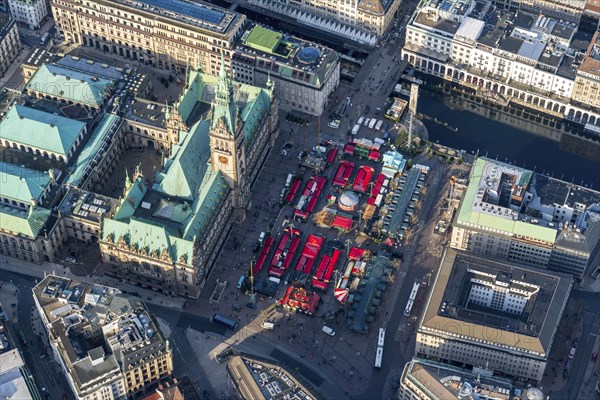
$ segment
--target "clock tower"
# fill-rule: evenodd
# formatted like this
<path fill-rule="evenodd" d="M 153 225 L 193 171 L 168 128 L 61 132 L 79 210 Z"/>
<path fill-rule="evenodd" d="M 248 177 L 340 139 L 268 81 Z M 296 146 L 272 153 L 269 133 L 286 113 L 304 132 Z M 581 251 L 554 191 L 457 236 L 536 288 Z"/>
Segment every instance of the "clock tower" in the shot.
<path fill-rule="evenodd" d="M 221 171 L 228 185 L 232 189 L 234 212 L 235 219 L 242 221 L 245 217 L 245 208 L 250 194 L 245 175 L 245 156 L 243 126 L 243 122 L 235 102 L 233 84 L 232 80 L 228 76 L 225 67 L 224 59 L 222 54 L 219 78 L 215 88 L 215 95 L 212 105 L 211 127 L 209 132 L 212 169 Z"/>

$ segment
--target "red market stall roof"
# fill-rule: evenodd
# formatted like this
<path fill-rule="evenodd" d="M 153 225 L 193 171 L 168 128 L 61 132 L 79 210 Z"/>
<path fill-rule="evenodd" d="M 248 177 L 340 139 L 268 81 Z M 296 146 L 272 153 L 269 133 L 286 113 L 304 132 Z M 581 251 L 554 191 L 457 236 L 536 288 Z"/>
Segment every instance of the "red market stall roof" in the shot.
<path fill-rule="evenodd" d="M 315 313 L 320 299 L 319 295 L 313 292 L 308 292 L 304 289 L 291 286 L 286 290 L 285 296 L 278 302 L 287 308 L 307 313 L 311 315 Z"/>
<path fill-rule="evenodd" d="M 293 182 L 290 187 L 290 189 L 286 197 L 286 202 L 291 203 L 292 203 L 299 188 L 301 184 L 301 180 L 296 178 Z"/>
<path fill-rule="evenodd" d="M 377 196 L 386 178 L 386 176 L 382 174 L 379 174 L 376 180 L 371 192 L 371 196 Z"/>
<path fill-rule="evenodd" d="M 353 155 L 355 150 L 355 145 L 349 143 L 345 145 L 344 150 L 343 150 L 345 154 Z"/>
<path fill-rule="evenodd" d="M 330 164 L 334 162 L 336 156 L 338 151 L 337 147 L 334 147 L 329 150 L 326 160 L 327 163 Z"/>
<path fill-rule="evenodd" d="M 297 217 L 304 218 L 302 219 L 307 219 L 308 217 L 308 212 L 296 209 L 294 211 L 294 216 Z"/>
<path fill-rule="evenodd" d="M 379 161 L 380 157 L 380 152 L 378 151 L 373 150 L 369 152 L 369 156 L 368 157 L 370 160 Z"/>
<path fill-rule="evenodd" d="M 348 257 L 349 259 L 354 260 L 361 260 L 363 256 L 366 251 L 367 250 L 355 247 L 352 247 L 350 250 Z"/>
<path fill-rule="evenodd" d="M 269 268 L 268 273 L 271 276 L 279 277 L 280 278 L 285 272 L 285 270 L 281 268 L 275 267 L 273 267 L 273 266 Z"/>
<path fill-rule="evenodd" d="M 302 255 L 308 258 L 313 259 L 317 256 L 320 249 L 324 241 L 324 238 L 314 235 L 309 235 L 309 236 L 302 252 Z"/>
<path fill-rule="evenodd" d="M 355 190 L 364 193 L 367 189 L 373 175 L 375 171 L 374 168 L 367 166 L 361 166 L 357 175 L 354 181 L 353 188 Z"/>
<path fill-rule="evenodd" d="M 343 230 L 349 231 L 352 227 L 353 223 L 352 219 L 348 217 L 337 215 L 334 219 L 332 226 L 335 228 L 339 228 Z"/>
<path fill-rule="evenodd" d="M 374 197 L 369 197 L 368 201 L 367 199 L 367 204 L 370 205 L 374 205 L 375 203 L 376 198 Z"/>
<path fill-rule="evenodd" d="M 326 255 L 324 255 L 321 260 L 318 266 L 315 276 L 316 279 L 322 279 L 325 273 L 327 267 L 330 260 L 330 256 Z"/>

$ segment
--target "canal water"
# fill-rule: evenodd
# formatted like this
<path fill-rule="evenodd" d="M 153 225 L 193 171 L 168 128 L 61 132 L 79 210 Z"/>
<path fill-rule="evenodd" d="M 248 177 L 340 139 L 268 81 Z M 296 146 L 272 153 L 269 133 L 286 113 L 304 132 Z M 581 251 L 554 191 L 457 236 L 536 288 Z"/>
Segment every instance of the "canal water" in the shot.
<path fill-rule="evenodd" d="M 560 179 L 600 190 L 600 138 L 586 137 L 581 127 L 540 115 L 535 111 L 511 107 L 504 107 L 483 102 L 471 96 L 426 89 L 422 86 L 417 111 L 426 116 L 423 120 L 429 132 L 429 140 L 455 148 L 483 155 L 553 176 Z M 456 133 L 453 128 L 459 128 Z"/>

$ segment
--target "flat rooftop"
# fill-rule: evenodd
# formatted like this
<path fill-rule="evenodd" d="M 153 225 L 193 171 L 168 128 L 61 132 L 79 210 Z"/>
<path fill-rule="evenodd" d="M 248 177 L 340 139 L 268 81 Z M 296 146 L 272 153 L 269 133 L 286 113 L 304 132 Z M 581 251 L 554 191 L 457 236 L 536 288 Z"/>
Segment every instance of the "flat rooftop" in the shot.
<path fill-rule="evenodd" d="M 514 263 L 489 260 L 449 249 L 443 258 L 424 313 L 419 329 L 425 331 L 439 331 L 442 326 L 452 326 L 452 332 L 459 331 L 473 340 L 484 340 L 500 347 L 536 353 L 542 356 L 547 356 L 562 313 L 568 299 L 572 284 L 572 277 L 563 274 L 524 267 Z M 480 278 L 488 274 L 499 280 L 510 282 L 511 287 L 521 290 L 536 290 L 529 299 L 522 314 L 516 315 L 485 307 L 477 307 L 467 304 L 473 273 Z"/>
<path fill-rule="evenodd" d="M 131 105 L 130 109 L 125 116 L 126 119 L 133 121 L 138 122 L 163 129 L 165 128 L 166 116 L 166 105 L 148 100 L 139 98 L 136 97 Z"/>
<path fill-rule="evenodd" d="M 470 371 L 445 364 L 423 359 L 414 358 L 406 366 L 403 376 L 403 380 L 407 380 L 421 389 L 435 394 L 435 398 L 447 400 L 457 399 L 476 399 L 480 397 L 490 400 L 511 400 L 516 399 L 518 389 L 515 389 L 510 381 L 497 377 L 474 374 Z"/>
<path fill-rule="evenodd" d="M 239 43 L 236 47 L 235 59 L 240 62 L 250 63 L 264 70 L 270 69 L 272 74 L 304 81 L 315 84 L 320 84 L 324 83 L 326 75 L 339 57 L 336 52 L 319 44 L 311 42 L 283 33 L 271 30 L 256 24 L 251 24 L 243 35 Z M 275 62 L 275 68 L 271 65 Z"/>
<path fill-rule="evenodd" d="M 159 0 L 110 0 L 113 2 L 139 9 L 145 12 L 156 14 L 161 16 L 220 33 L 225 33 L 236 18 L 238 14 L 208 3 L 196 1 L 172 0 L 167 1 Z"/>
<path fill-rule="evenodd" d="M 278 400 L 316 400 L 322 398 L 319 394 L 301 383 L 293 374 L 281 367 L 270 363 L 265 360 L 260 360 L 244 356 L 235 356 L 229 359 L 227 366 L 227 371 L 238 391 L 244 399 L 259 400 L 267 399 Z"/>
<path fill-rule="evenodd" d="M 111 215 L 119 205 L 119 200 L 91 192 L 84 191 L 71 187 L 59 206 L 59 211 L 64 215 L 72 215 L 81 219 L 99 223 L 103 217 Z"/>
<path fill-rule="evenodd" d="M 583 61 L 579 67 L 579 72 L 581 72 L 599 77 L 600 77 L 600 31 L 596 31 L 590 43 Z"/>

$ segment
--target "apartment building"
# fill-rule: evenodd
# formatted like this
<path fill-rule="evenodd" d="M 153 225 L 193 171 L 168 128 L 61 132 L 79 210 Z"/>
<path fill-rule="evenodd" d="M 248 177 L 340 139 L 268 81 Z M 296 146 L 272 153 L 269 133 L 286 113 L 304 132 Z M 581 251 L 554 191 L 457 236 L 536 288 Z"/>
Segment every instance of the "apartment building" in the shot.
<path fill-rule="evenodd" d="M 278 104 L 271 81 L 264 88 L 233 82 L 226 71 L 223 57 L 219 76 L 207 75 L 199 70 L 189 71 L 183 93 L 173 107 L 165 106 L 164 117 L 166 136 L 179 139 L 171 147 L 169 156 L 165 158 L 162 169 L 150 180 L 138 172 L 130 179 L 126 179 L 124 192 L 114 213 L 104 218 L 101 226 L 100 247 L 103 260 L 113 266 L 109 272 L 137 283 L 169 294 L 197 298 L 215 262 L 227 232 L 235 220 L 243 218 L 252 186 L 266 157 L 278 134 Z M 137 135 L 135 125 L 142 123 L 134 120 L 126 131 L 127 135 L 150 143 L 147 135 Z M 194 111 L 202 108 L 211 110 L 200 114 Z"/>
<path fill-rule="evenodd" d="M 492 257 L 572 274 L 576 278 L 581 279 L 598 251 L 600 235 L 600 193 L 573 185 L 508 164 L 480 157 L 473 164 L 469 184 L 453 221 L 450 247 Z"/>
<path fill-rule="evenodd" d="M 70 386 L 74 398 L 87 400 L 132 398 L 146 391 L 152 385 L 171 376 L 173 368 L 172 351 L 153 317 L 139 298 L 123 294 L 117 289 L 95 284 L 82 283 L 49 274 L 33 288 L 34 302 L 50 344 L 52 356 L 62 370 Z"/>
<path fill-rule="evenodd" d="M 46 0 L 9 0 L 9 6 L 12 16 L 16 19 L 17 23 L 32 30 L 37 30 L 41 28 L 47 19 L 48 13 L 48 8 Z"/>
<path fill-rule="evenodd" d="M 575 101 L 586 105 L 600 113 L 600 31 L 596 31 L 588 48 L 585 54 L 583 61 L 577 70 L 572 98 Z"/>
<path fill-rule="evenodd" d="M 15 19 L 6 13 L 0 12 L 0 77 L 3 77 L 18 55 L 21 50 L 22 46 Z"/>
<path fill-rule="evenodd" d="M 584 105 L 570 104 L 578 68 L 583 58 L 577 48 L 581 40 L 574 40 L 577 30 L 575 23 L 522 11 L 504 11 L 497 8 L 488 0 L 478 0 L 471 2 L 459 0 L 423 0 L 407 25 L 406 42 L 402 51 L 402 56 L 419 70 L 472 88 L 483 94 L 488 93 L 500 103 L 516 102 L 531 105 L 585 123 L 599 124 L 600 114 Z"/>
<path fill-rule="evenodd" d="M 442 363 L 414 357 L 405 367 L 401 376 L 397 399 L 402 400 L 451 400 L 474 399 L 499 400 L 518 400 L 543 399 L 543 392 L 534 386 L 527 389 L 520 389 L 514 386 L 511 380 L 492 375 L 489 371 L 480 369 L 469 370 Z M 528 397 L 539 393 L 541 397 Z"/>
<path fill-rule="evenodd" d="M 462 364 L 464 369 L 476 371 L 482 370 L 491 375 L 535 382 L 541 381 L 548 361 L 550 351 L 572 287 L 573 279 L 569 275 L 538 270 L 503 261 L 495 261 L 450 249 L 444 254 L 417 330 L 415 356 L 443 363 Z"/>
<path fill-rule="evenodd" d="M 231 68 L 237 81 L 257 86 L 264 87 L 269 79 L 273 82 L 276 94 L 280 100 L 280 107 L 289 110 L 297 110 L 314 115 L 320 115 L 327 104 L 329 97 L 338 86 L 340 77 L 340 67 L 339 58 L 336 52 L 328 48 L 295 37 L 271 30 L 256 24 L 251 24 L 235 48 L 231 61 Z"/>
<path fill-rule="evenodd" d="M 60 33 L 69 41 L 97 49 L 142 63 L 178 73 L 184 73 L 188 66 L 197 67 L 210 74 L 218 74 L 220 55 L 222 51 L 228 60 L 234 44 L 241 34 L 246 20 L 244 15 L 203 2 L 190 2 L 182 0 L 159 1 L 154 0 L 52 0 L 51 5 L 54 18 Z"/>

